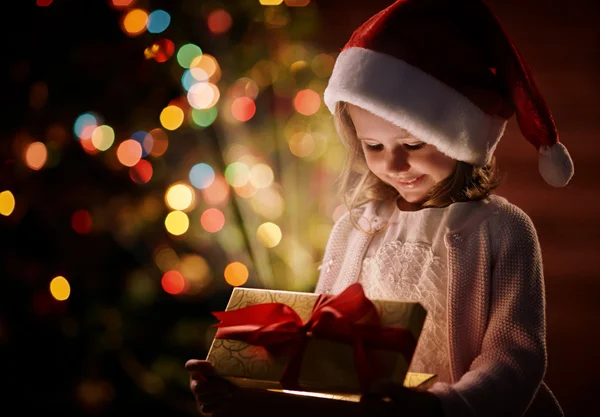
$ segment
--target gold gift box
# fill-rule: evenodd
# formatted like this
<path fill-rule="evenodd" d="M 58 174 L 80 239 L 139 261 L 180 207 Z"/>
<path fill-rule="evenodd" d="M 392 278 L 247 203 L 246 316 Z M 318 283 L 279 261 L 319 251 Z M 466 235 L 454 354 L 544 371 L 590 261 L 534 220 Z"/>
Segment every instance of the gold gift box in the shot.
<path fill-rule="evenodd" d="M 264 347 L 252 345 L 242 341 L 214 338 L 206 359 L 213 363 L 217 372 L 237 385 L 245 388 L 262 389 L 293 394 L 311 395 L 306 391 L 325 398 L 352 401 L 358 401 L 360 386 L 354 363 L 354 354 L 352 345 L 315 338 L 311 338 L 304 352 L 299 382 L 303 392 L 284 390 L 279 381 L 291 355 L 284 353 L 273 354 Z M 257 304 L 270 303 L 282 303 L 292 308 L 304 322 L 308 320 L 319 295 L 314 293 L 268 290 L 236 287 L 233 291 L 225 311 L 240 309 Z M 417 341 L 427 314 L 422 305 L 417 302 L 380 300 L 371 300 L 375 306 L 382 326 L 401 327 L 409 330 Z M 381 380 L 390 381 L 410 387 L 423 386 L 434 379 L 434 375 L 406 373 L 411 359 L 395 351 L 368 349 L 370 359 L 376 358 L 378 374 Z"/>

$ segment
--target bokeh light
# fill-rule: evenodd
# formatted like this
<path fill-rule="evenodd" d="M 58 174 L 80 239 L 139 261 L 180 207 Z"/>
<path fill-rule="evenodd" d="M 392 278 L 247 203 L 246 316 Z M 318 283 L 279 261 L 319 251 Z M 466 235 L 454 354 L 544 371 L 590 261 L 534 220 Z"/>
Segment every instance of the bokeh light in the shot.
<path fill-rule="evenodd" d="M 48 152 L 46 147 L 44 143 L 40 142 L 34 142 L 29 145 L 26 150 L 24 158 L 27 166 L 33 170 L 40 170 L 45 164 L 47 160 L 48 156 Z"/>
<path fill-rule="evenodd" d="M 161 284 L 165 292 L 166 292 L 172 295 L 176 295 L 182 293 L 186 286 L 186 281 L 182 274 L 178 271 L 174 270 L 169 271 L 165 272 L 161 280 Z"/>
<path fill-rule="evenodd" d="M 196 82 L 190 89 L 187 94 L 188 101 L 191 106 L 197 109 L 206 109 L 215 105 L 218 101 L 220 97 L 220 93 L 217 86 L 209 82 Z"/>
<path fill-rule="evenodd" d="M 140 9 L 133 9 L 124 14 L 122 22 L 122 26 L 123 30 L 127 35 L 132 36 L 136 36 L 142 33 L 146 30 L 146 26 L 148 21 L 148 14 L 146 10 Z"/>
<path fill-rule="evenodd" d="M 191 207 L 194 201 L 194 193 L 192 188 L 188 184 L 178 183 L 180 184 L 175 184 L 169 187 L 165 195 L 165 202 L 171 209 L 176 210 L 185 210 Z"/>
<path fill-rule="evenodd" d="M 171 21 L 171 17 L 168 12 L 159 9 L 155 10 L 148 15 L 147 26 L 148 32 L 155 34 L 161 33 L 167 29 Z"/>
<path fill-rule="evenodd" d="M 199 109 L 193 108 L 191 111 L 191 115 L 193 122 L 197 125 L 201 127 L 207 127 L 211 125 L 216 119 L 218 115 L 218 108 L 215 106 L 207 109 Z"/>
<path fill-rule="evenodd" d="M 171 234 L 177 236 L 184 234 L 188 230 L 189 226 L 189 219 L 186 213 L 179 211 L 172 211 L 166 216 L 165 221 L 165 226 L 167 231 Z"/>
<path fill-rule="evenodd" d="M 0 214 L 6 216 L 10 216 L 14 210 L 16 205 L 15 197 L 11 191 L 6 190 L 1 192 L 0 193 Z"/>
<path fill-rule="evenodd" d="M 66 278 L 62 276 L 57 276 L 51 280 L 50 285 L 50 293 L 56 300 L 61 301 L 67 300 L 69 298 L 71 291 L 70 285 Z"/>
<path fill-rule="evenodd" d="M 242 77 L 235 82 L 228 90 L 228 95 L 233 98 L 243 97 L 247 97 L 254 100 L 258 97 L 259 89 L 258 85 L 253 79 L 246 77 Z"/>
<path fill-rule="evenodd" d="M 264 246 L 268 248 L 272 248 L 276 246 L 280 243 L 282 237 L 282 233 L 280 228 L 276 224 L 269 222 L 260 225 L 257 230 L 256 234 L 258 239 Z"/>
<path fill-rule="evenodd" d="M 189 44 L 182 45 L 179 49 L 177 53 L 177 60 L 179 64 L 182 68 L 189 68 L 194 59 L 202 54 L 202 49 L 198 46 L 192 43 L 187 43 Z"/>
<path fill-rule="evenodd" d="M 249 271 L 245 265 L 239 262 L 232 262 L 225 267 L 224 273 L 224 277 L 227 283 L 233 286 L 240 286 L 246 283 L 249 275 Z"/>
<path fill-rule="evenodd" d="M 202 196 L 206 204 L 212 205 L 219 206 L 225 205 L 228 201 L 231 193 L 231 189 L 224 176 L 219 174 L 215 174 L 214 180 L 210 186 L 202 190 Z"/>
<path fill-rule="evenodd" d="M 252 185 L 257 188 L 265 188 L 270 187 L 274 180 L 274 175 L 273 171 L 270 166 L 260 163 L 254 165 L 250 168 L 249 175 L 249 180 Z"/>
<path fill-rule="evenodd" d="M 307 6 L 310 2 L 310 0 L 285 0 L 285 4 L 290 7 L 302 7 Z"/>
<path fill-rule="evenodd" d="M 303 132 L 296 132 L 292 136 L 288 142 L 289 148 L 292 154 L 299 157 L 303 158 L 311 155 L 316 148 L 315 141 L 311 134 Z"/>
<path fill-rule="evenodd" d="M 117 158 L 122 165 L 129 167 L 136 165 L 140 161 L 142 154 L 142 147 L 139 142 L 133 139 L 128 139 L 120 143 L 117 149 Z"/>
<path fill-rule="evenodd" d="M 215 177 L 215 173 L 213 168 L 209 165 L 205 163 L 198 163 L 191 168 L 189 175 L 190 182 L 196 189 L 203 189 L 208 187 L 214 183 Z"/>
<path fill-rule="evenodd" d="M 102 125 L 95 128 L 92 133 L 91 140 L 94 147 L 100 151 L 105 151 L 109 149 L 113 145 L 115 138 L 115 134 L 113 128 L 107 125 Z"/>
<path fill-rule="evenodd" d="M 308 116 L 315 114 L 319 109 L 321 105 L 321 99 L 319 95 L 314 91 L 309 89 L 305 89 L 298 92 L 294 99 L 294 106 L 297 111 L 301 114 Z"/>
<path fill-rule="evenodd" d="M 132 167 L 131 167 L 129 171 L 129 175 L 132 181 L 139 184 L 145 184 L 149 182 L 153 175 L 153 171 L 152 164 L 148 161 L 144 159 L 140 159 L 140 161 Z"/>
<path fill-rule="evenodd" d="M 200 221 L 202 226 L 207 232 L 211 233 L 215 233 L 222 229 L 225 223 L 225 217 L 222 211 L 216 208 L 211 208 L 206 210 L 202 213 Z"/>
<path fill-rule="evenodd" d="M 255 114 L 256 110 L 256 106 L 253 100 L 247 97 L 238 97 L 232 102 L 231 107 L 231 112 L 233 117 L 238 121 L 245 122 L 251 119 Z"/>
<path fill-rule="evenodd" d="M 222 9 L 217 9 L 210 13 L 207 19 L 207 25 L 210 31 L 215 34 L 221 34 L 227 32 L 230 28 L 232 24 L 232 19 L 230 14 L 226 11 Z"/>
<path fill-rule="evenodd" d="M 282 0 L 260 0 L 260 4 L 266 6 L 274 6 L 279 5 L 284 1 Z"/>
<path fill-rule="evenodd" d="M 150 131 L 144 140 L 143 147 L 151 156 L 156 157 L 160 157 L 165 153 L 168 148 L 168 137 L 165 131 L 159 128 L 155 128 Z"/>
<path fill-rule="evenodd" d="M 248 183 L 249 179 L 249 167 L 245 164 L 241 162 L 233 162 L 226 167 L 224 174 L 227 181 L 231 186 L 237 187 L 241 187 Z"/>
<path fill-rule="evenodd" d="M 76 137 L 81 138 L 87 137 L 91 137 L 93 131 L 100 123 L 97 116 L 90 112 L 79 115 L 75 121 L 73 130 Z"/>
<path fill-rule="evenodd" d="M 71 217 L 71 225 L 74 231 L 80 234 L 86 234 L 90 232 L 92 225 L 92 218 L 90 213 L 86 210 L 76 210 Z"/>
<path fill-rule="evenodd" d="M 116 9 L 123 9 L 129 7 L 134 4 L 135 0 L 110 0 L 112 6 Z"/>
<path fill-rule="evenodd" d="M 175 48 L 174 42 L 169 39 L 165 38 L 161 38 L 153 43 L 151 46 L 145 49 L 144 54 L 147 59 L 153 59 L 157 62 L 161 63 L 166 61 L 173 55 Z"/>
<path fill-rule="evenodd" d="M 53 1 L 54 0 L 36 0 L 36 5 L 42 7 L 46 7 L 51 5 Z"/>
<path fill-rule="evenodd" d="M 326 78 L 331 76 L 335 62 L 335 58 L 328 54 L 322 53 L 314 57 L 311 62 L 311 67 L 313 71 L 317 77 L 322 78 Z"/>
<path fill-rule="evenodd" d="M 193 59 L 189 69 L 192 76 L 195 80 L 203 82 L 209 82 L 216 84 L 220 80 L 221 74 L 221 70 L 218 62 L 215 57 L 209 54 L 203 54 Z"/>
<path fill-rule="evenodd" d="M 186 254 L 181 257 L 178 269 L 185 279 L 188 286 L 186 290 L 186 294 L 198 294 L 209 286 L 212 282 L 212 276 L 208 262 L 201 256 L 196 254 Z"/>
<path fill-rule="evenodd" d="M 172 131 L 177 129 L 182 125 L 184 118 L 184 112 L 179 106 L 169 105 L 162 110 L 159 117 L 161 124 L 164 128 Z"/>

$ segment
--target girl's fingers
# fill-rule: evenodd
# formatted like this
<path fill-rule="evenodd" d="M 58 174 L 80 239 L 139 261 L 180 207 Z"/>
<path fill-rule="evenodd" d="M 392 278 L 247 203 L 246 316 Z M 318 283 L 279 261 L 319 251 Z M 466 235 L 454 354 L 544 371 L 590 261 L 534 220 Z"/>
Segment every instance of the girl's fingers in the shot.
<path fill-rule="evenodd" d="M 206 360 L 191 359 L 186 362 L 185 367 L 186 370 L 191 373 L 199 373 L 206 377 L 209 376 L 216 376 L 217 374 L 215 369 L 211 362 Z"/>

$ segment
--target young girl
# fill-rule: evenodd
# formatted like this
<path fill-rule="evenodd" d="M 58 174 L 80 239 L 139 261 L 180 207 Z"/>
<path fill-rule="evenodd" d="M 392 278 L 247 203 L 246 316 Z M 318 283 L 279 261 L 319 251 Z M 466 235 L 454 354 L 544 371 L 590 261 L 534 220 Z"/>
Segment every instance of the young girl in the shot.
<path fill-rule="evenodd" d="M 536 85 L 530 69 L 483 0 L 398 0 L 360 26 L 340 53 L 325 93 L 325 102 L 333 114 L 339 136 L 348 149 L 347 165 L 341 176 L 341 191 L 349 211 L 336 222 L 327 246 L 315 292 L 337 294 L 355 282 L 361 283 L 368 298 L 420 301 L 429 312 L 409 371 L 437 374 L 437 382 L 426 392 L 395 386 L 378 387 L 378 393 L 364 398 L 358 414 L 428 416 L 559 416 L 563 412 L 543 380 L 546 365 L 544 284 L 541 254 L 536 232 L 528 215 L 505 199 L 491 194 L 499 183 L 493 155 L 508 120 L 515 112 L 522 135 L 539 150 L 539 171 L 547 183 L 558 188 L 567 184 L 574 172 L 567 149 L 559 142 L 552 116 Z M 225 388 L 219 396 L 216 391 L 227 383 L 212 374 L 210 362 L 193 360 L 185 364 L 191 375 L 191 388 L 205 412 L 221 408 L 238 391 Z M 271 406 L 270 411 L 289 414 L 290 408 Z M 303 410 L 301 401 L 292 408 L 320 415 L 320 410 Z"/>

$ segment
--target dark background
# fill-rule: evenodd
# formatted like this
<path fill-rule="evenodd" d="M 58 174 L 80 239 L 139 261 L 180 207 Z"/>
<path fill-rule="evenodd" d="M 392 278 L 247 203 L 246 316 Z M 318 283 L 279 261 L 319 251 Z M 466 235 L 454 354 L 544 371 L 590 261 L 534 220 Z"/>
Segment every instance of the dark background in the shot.
<path fill-rule="evenodd" d="M 230 291 L 217 291 L 210 299 L 174 306 L 166 299 L 157 301 L 161 317 L 136 317 L 129 322 L 129 339 L 139 360 L 127 361 L 127 352 L 101 350 L 113 310 L 100 307 L 100 303 L 119 310 L 123 275 L 144 261 L 115 242 L 110 236 L 96 236 L 83 240 L 62 234 L 54 223 L 81 199 L 100 199 L 112 192 L 136 194 L 136 187 L 107 174 L 77 149 L 67 149 L 60 162 L 66 167 L 44 177 L 33 176 L 18 188 L 33 201 L 17 225 L 0 218 L 0 375 L 2 407 L 15 406 L 22 412 L 59 412 L 65 415 L 119 415 L 132 414 L 194 415 L 192 399 L 181 385 L 167 393 L 152 394 L 136 365 L 144 362 L 143 356 L 173 316 L 184 314 L 201 318 L 224 306 Z M 561 136 L 575 163 L 575 177 L 565 189 L 552 189 L 538 175 L 535 150 L 520 136 L 513 119 L 497 151 L 499 164 L 507 179 L 497 192 L 525 210 L 536 224 L 543 252 L 547 297 L 548 367 L 546 380 L 569 416 L 589 415 L 596 408 L 597 373 L 600 369 L 599 310 L 600 200 L 598 181 L 600 110 L 597 99 L 600 81 L 600 3 L 593 0 L 489 0 L 492 7 L 531 66 L 552 111 Z M 0 190 L 13 187 L 17 162 L 11 152 L 11 140 L 21 126 L 44 126 L 44 118 L 74 118 L 79 112 L 64 104 L 76 102 L 78 110 L 104 105 L 114 121 L 125 123 L 131 103 L 147 97 L 138 75 L 117 75 L 116 61 L 120 67 L 141 66 L 134 41 L 124 36 L 116 24 L 118 14 L 102 1 L 57 0 L 49 8 L 38 8 L 33 1 L 13 3 L 14 11 L 4 14 L 2 95 L 3 99 L 0 174 Z M 391 1 L 312 0 L 319 10 L 321 25 L 312 37 L 325 51 L 335 52 L 342 46 L 356 26 Z M 41 277 L 62 273 L 88 276 L 84 290 L 95 297 L 71 300 L 67 307 L 36 301 L 36 286 Z M 36 79 L 53 83 L 54 107 L 42 114 L 28 111 L 28 89 Z M 78 318 L 98 301 L 101 312 L 73 337 L 68 337 L 70 322 L 62 320 L 67 313 Z M 78 62 L 77 77 L 63 64 L 84 48 L 92 48 L 97 52 Z M 108 104 L 96 102 L 115 84 L 129 92 Z M 83 389 L 110 400 L 83 405 L 76 399 Z M 172 348 L 171 354 L 183 361 L 202 352 Z M 151 2 L 154 9 L 176 2 Z M 96 189 L 84 191 L 93 181 Z M 87 256 L 90 251 L 102 256 Z"/>

